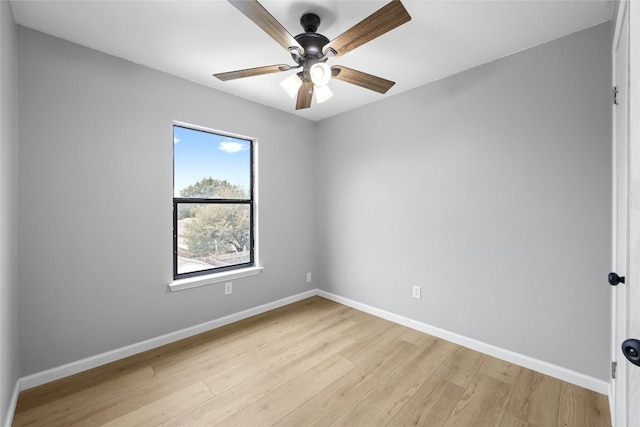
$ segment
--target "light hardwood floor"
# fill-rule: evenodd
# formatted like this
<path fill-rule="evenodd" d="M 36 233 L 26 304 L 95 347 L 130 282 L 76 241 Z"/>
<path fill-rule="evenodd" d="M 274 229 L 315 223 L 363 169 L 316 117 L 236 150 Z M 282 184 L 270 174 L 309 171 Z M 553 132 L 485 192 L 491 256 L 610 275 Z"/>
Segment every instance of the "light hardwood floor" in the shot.
<path fill-rule="evenodd" d="M 318 297 L 315 297 L 181 341 L 20 393 L 13 425 L 96 426 L 272 426 L 474 426 L 573 426 L 610 426 L 608 403 L 605 396 L 491 357 Z"/>

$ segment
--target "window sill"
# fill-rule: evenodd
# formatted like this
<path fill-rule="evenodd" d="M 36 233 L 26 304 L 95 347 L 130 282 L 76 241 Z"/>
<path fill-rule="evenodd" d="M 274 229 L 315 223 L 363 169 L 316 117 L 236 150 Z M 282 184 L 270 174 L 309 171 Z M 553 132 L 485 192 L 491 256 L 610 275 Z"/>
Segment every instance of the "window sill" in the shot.
<path fill-rule="evenodd" d="M 256 275 L 261 273 L 264 267 L 250 267 L 245 269 L 234 270 L 208 275 L 176 280 L 169 284 L 169 289 L 172 291 L 179 291 L 208 285 Z"/>

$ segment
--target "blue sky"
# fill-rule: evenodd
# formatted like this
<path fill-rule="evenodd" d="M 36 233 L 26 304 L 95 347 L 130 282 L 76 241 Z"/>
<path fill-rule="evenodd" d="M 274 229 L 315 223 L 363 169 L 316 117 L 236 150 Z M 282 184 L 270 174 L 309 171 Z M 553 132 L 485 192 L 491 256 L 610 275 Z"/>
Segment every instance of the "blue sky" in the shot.
<path fill-rule="evenodd" d="M 179 197 L 181 190 L 205 178 L 211 178 L 219 180 L 226 180 L 235 185 L 240 186 L 248 192 L 250 179 L 250 141 L 217 134 L 174 126 L 174 197 Z"/>

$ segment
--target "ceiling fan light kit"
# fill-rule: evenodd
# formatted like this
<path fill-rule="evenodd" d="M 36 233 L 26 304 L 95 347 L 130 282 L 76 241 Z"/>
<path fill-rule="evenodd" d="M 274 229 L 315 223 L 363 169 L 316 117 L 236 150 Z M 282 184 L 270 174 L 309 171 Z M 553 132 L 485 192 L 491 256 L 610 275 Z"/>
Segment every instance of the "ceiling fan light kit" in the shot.
<path fill-rule="evenodd" d="M 333 96 L 333 93 L 329 87 L 325 85 L 321 86 L 315 85 L 314 87 L 314 91 L 316 98 L 316 102 L 318 103 L 322 103 L 329 99 Z"/>
<path fill-rule="evenodd" d="M 394 0 L 331 41 L 323 35 L 316 32 L 321 22 L 320 17 L 313 13 L 305 13 L 299 21 L 305 32 L 294 37 L 256 0 L 227 0 L 235 7 L 262 29 L 289 52 L 296 65 L 292 66 L 282 64 L 214 74 L 214 76 L 223 81 L 302 68 L 302 70 L 282 81 L 281 85 L 287 94 L 293 98 L 297 95 L 296 110 L 309 108 L 314 94 L 318 103 L 324 102 L 334 95 L 328 86 L 329 80 L 333 78 L 384 94 L 396 83 L 391 81 L 339 65 L 331 67 L 326 64 L 327 60 L 340 56 L 409 21 L 411 17 L 399 0 Z"/>
<path fill-rule="evenodd" d="M 327 64 L 323 62 L 319 62 L 312 65 L 309 71 L 310 77 L 315 86 L 326 86 L 329 82 L 332 76 L 331 70 Z"/>
<path fill-rule="evenodd" d="M 296 74 L 292 74 L 292 75 L 283 80 L 280 84 L 283 89 L 292 99 L 296 97 L 300 88 L 302 81 L 300 77 Z"/>

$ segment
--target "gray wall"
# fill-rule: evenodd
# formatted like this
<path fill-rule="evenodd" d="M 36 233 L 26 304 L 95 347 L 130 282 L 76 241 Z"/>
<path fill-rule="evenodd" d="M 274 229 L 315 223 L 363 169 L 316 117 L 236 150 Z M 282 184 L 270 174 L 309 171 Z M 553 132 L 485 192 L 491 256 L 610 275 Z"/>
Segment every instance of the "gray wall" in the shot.
<path fill-rule="evenodd" d="M 18 187 L 17 181 L 18 137 L 17 118 L 18 114 L 17 93 L 17 29 L 9 3 L 5 1 L 0 1 L 0 424 L 4 425 L 13 391 L 20 374 L 18 351 L 17 302 L 18 282 L 17 277 L 17 229 L 18 217 L 17 213 Z"/>
<path fill-rule="evenodd" d="M 318 133 L 318 247 L 320 282 L 324 290 L 431 325 L 604 380 L 608 379 L 610 299 L 605 277 L 610 266 L 610 134 L 610 28 L 606 23 L 467 71 L 371 105 L 320 122 Z M 411 299 L 411 285 L 422 285 L 422 300 Z"/>
<path fill-rule="evenodd" d="M 609 291 L 604 279 L 609 267 L 610 202 L 609 25 L 604 24 L 316 124 L 27 29 L 20 29 L 18 38 L 19 72 L 19 328 L 22 375 L 31 374 L 318 287 L 354 300 L 605 380 L 609 356 Z M 171 280 L 171 191 L 172 119 L 259 138 L 260 237 L 264 274 L 234 281 L 234 294 L 224 297 L 221 284 L 171 294 L 165 285 Z M 423 300 L 410 299 L 413 284 L 423 286 Z M 314 284 L 305 284 L 305 272 L 314 272 Z"/>
<path fill-rule="evenodd" d="M 313 142 L 314 123 L 228 95 L 22 27 L 18 36 L 20 153 L 19 158 L 19 327 L 23 376 L 128 345 L 312 289 L 305 281 L 307 272 L 315 272 L 315 221 L 313 199 L 315 157 Z M 233 295 L 224 296 L 223 283 L 174 293 L 166 288 L 172 277 L 172 120 L 182 121 L 259 139 L 259 221 L 263 274 L 234 281 Z"/>

